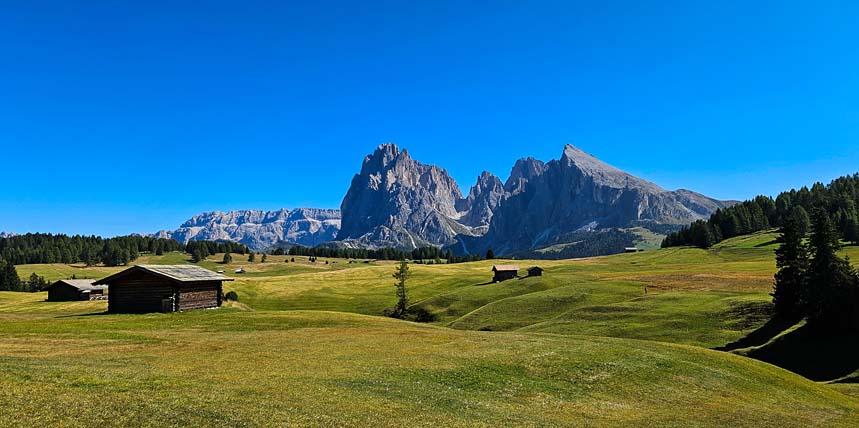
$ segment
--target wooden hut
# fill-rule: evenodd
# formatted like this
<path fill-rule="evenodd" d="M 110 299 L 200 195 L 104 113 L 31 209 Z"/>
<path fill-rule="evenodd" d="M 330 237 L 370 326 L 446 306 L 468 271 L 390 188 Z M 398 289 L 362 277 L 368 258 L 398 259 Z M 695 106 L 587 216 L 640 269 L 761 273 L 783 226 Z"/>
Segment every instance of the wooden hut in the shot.
<path fill-rule="evenodd" d="M 492 269 L 494 275 L 493 282 L 499 282 L 516 278 L 518 274 L 519 267 L 515 265 L 495 265 Z"/>
<path fill-rule="evenodd" d="M 172 312 L 194 309 L 221 307 L 223 296 L 222 283 L 232 279 L 197 266 L 189 265 L 137 265 L 98 281 L 95 285 L 106 285 L 110 287 L 108 311 L 114 313 Z"/>
<path fill-rule="evenodd" d="M 544 269 L 538 266 L 534 266 L 534 267 L 529 268 L 527 272 L 529 277 L 542 276 Z"/>
<path fill-rule="evenodd" d="M 107 286 L 101 285 L 94 285 L 95 280 L 91 279 L 71 279 L 69 280 L 60 280 L 53 283 L 47 288 L 48 294 L 48 301 L 70 301 L 95 300 L 103 296 L 107 290 Z"/>

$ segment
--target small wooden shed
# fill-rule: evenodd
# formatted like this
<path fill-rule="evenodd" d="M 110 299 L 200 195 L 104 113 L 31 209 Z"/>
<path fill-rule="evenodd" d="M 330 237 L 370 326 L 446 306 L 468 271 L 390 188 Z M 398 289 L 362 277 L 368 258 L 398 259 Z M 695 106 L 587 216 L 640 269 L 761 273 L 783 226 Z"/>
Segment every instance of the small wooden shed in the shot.
<path fill-rule="evenodd" d="M 538 276 L 542 276 L 544 269 L 538 266 L 535 266 L 528 269 L 528 276 L 531 277 Z"/>
<path fill-rule="evenodd" d="M 106 285 L 110 287 L 108 311 L 114 313 L 174 312 L 193 309 L 214 308 L 221 306 L 223 299 L 223 281 L 232 281 L 232 279 L 200 267 L 192 265 L 137 265 L 98 281 L 95 285 Z"/>
<path fill-rule="evenodd" d="M 53 283 L 47 288 L 48 294 L 48 301 L 70 301 L 93 300 L 98 298 L 104 295 L 108 287 L 103 285 L 94 285 L 95 279 L 70 279 L 66 280 L 60 280 Z"/>
<path fill-rule="evenodd" d="M 518 274 L 519 267 L 515 265 L 495 265 L 492 269 L 494 275 L 493 282 L 499 282 L 508 280 L 516 278 Z"/>

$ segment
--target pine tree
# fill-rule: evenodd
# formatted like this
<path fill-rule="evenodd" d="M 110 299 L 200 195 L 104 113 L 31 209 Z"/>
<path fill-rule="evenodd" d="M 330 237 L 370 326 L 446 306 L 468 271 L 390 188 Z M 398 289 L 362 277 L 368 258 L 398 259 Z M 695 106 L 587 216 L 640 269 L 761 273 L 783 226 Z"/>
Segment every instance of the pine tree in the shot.
<path fill-rule="evenodd" d="M 223 260 L 223 264 L 228 264 L 232 263 L 232 258 L 231 253 L 227 252 L 224 255 Z"/>
<path fill-rule="evenodd" d="M 265 263 L 267 260 L 267 254 L 265 253 L 263 253 L 261 259 L 261 263 Z"/>
<path fill-rule="evenodd" d="M 791 320 L 797 320 L 802 318 L 804 314 L 802 298 L 806 284 L 806 278 L 808 266 L 808 259 L 807 250 L 803 242 L 804 236 L 800 231 L 797 220 L 791 215 L 784 222 L 779 239 L 781 244 L 775 252 L 778 271 L 775 275 L 775 285 L 771 294 L 776 311 L 781 317 Z"/>
<path fill-rule="evenodd" d="M 255 254 L 254 252 L 250 252 L 248 256 L 248 262 L 252 263 L 255 262 Z"/>
<path fill-rule="evenodd" d="M 3 266 L 0 266 L 0 286 L 0 291 L 22 291 L 22 286 L 21 281 L 18 275 L 14 264 L 10 263 L 0 263 Z"/>
<path fill-rule="evenodd" d="M 495 258 L 495 254 L 493 250 L 491 248 L 487 250 L 486 254 L 486 258 L 487 260 L 491 260 Z"/>
<path fill-rule="evenodd" d="M 810 239 L 810 260 L 808 272 L 808 285 L 805 297 L 807 313 L 810 324 L 818 329 L 833 330 L 859 327 L 855 314 L 856 300 L 859 295 L 856 290 L 858 283 L 855 272 L 848 261 L 838 256 L 840 241 L 837 231 L 825 210 L 817 208 L 812 217 L 812 231 Z"/>
<path fill-rule="evenodd" d="M 808 234 L 810 227 L 811 221 L 807 211 L 801 206 L 797 205 L 790 210 L 790 217 L 797 223 L 796 225 L 800 234 L 804 235 Z"/>
<path fill-rule="evenodd" d="M 405 313 L 408 302 L 406 283 L 408 279 L 411 275 L 408 264 L 405 260 L 402 259 L 396 271 L 392 276 L 398 281 L 395 283 L 397 302 L 393 316 L 400 319 Z"/>

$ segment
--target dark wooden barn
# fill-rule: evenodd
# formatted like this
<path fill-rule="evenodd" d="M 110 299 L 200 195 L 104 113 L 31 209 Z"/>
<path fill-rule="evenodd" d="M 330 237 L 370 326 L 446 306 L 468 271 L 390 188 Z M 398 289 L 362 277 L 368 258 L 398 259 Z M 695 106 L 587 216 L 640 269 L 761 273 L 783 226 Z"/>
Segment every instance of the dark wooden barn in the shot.
<path fill-rule="evenodd" d="M 529 268 L 527 272 L 529 277 L 542 276 L 544 269 L 538 266 L 534 266 L 534 267 Z"/>
<path fill-rule="evenodd" d="M 492 269 L 494 275 L 493 282 L 499 282 L 516 278 L 518 274 L 519 267 L 515 265 L 495 265 Z"/>
<path fill-rule="evenodd" d="M 107 290 L 107 286 L 101 285 L 94 285 L 95 280 L 91 279 L 71 279 L 69 280 L 60 280 L 53 283 L 47 288 L 48 294 L 48 301 L 69 301 L 94 300 L 103 296 Z"/>
<path fill-rule="evenodd" d="M 174 312 L 194 309 L 213 308 L 221 306 L 223 298 L 222 282 L 232 279 L 197 266 L 189 265 L 137 265 L 96 282 L 95 285 L 108 285 L 110 289 L 108 311 L 114 313 Z"/>

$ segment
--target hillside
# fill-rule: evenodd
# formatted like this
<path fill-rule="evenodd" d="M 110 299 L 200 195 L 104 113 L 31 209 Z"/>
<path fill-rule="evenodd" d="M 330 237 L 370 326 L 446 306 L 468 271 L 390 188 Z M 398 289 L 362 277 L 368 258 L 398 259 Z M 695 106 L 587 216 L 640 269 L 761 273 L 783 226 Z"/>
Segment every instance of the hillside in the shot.
<path fill-rule="evenodd" d="M 99 310 L 96 303 L 44 304 L 36 295 L 0 293 L 0 399 L 6 404 L 0 426 L 20 426 L 36 419 L 43 425 L 86 426 L 163 426 L 166 413 L 172 425 L 260 426 L 273 424 L 336 425 L 498 426 L 503 425 L 682 425 L 689 420 L 700 426 L 848 426 L 859 417 L 859 403 L 846 395 L 769 365 L 733 355 L 691 347 L 625 339 L 460 331 L 353 314 L 297 311 L 289 312 L 224 310 L 138 316 L 79 316 Z M 98 411 L 79 411 L 80 397 L 97 397 Z"/>
<path fill-rule="evenodd" d="M 763 325 L 768 317 L 775 233 L 769 232 L 724 241 L 711 249 L 676 248 L 587 259 L 555 261 L 502 261 L 526 267 L 537 263 L 546 269 L 544 276 L 489 285 L 491 261 L 449 265 L 413 265 L 409 291 L 414 306 L 425 308 L 438 318 L 429 326 L 374 316 L 393 304 L 392 263 L 321 259 L 314 264 L 302 256 L 287 264 L 284 256 L 270 256 L 267 263 L 221 265 L 217 254 L 200 264 L 211 269 L 246 268 L 227 288 L 238 291 L 241 301 L 215 311 L 143 315 L 102 315 L 106 302 L 47 303 L 43 293 L 0 293 L 0 392 L 0 399 L 13 403 L 0 426 L 15 426 L 35 414 L 44 425 L 160 425 L 159 416 L 170 411 L 175 425 L 338 425 L 397 424 L 462 426 L 541 425 L 851 426 L 859 417 L 859 402 L 853 385 L 817 383 L 783 369 L 736 354 L 708 350 L 739 340 Z M 121 268 L 52 265 L 21 265 L 18 274 L 40 273 L 52 279 L 70 276 L 104 276 Z M 101 412 L 71 411 L 82 396 L 98 395 Z M 187 256 L 172 252 L 163 256 L 144 256 L 139 263 L 183 263 Z M 859 247 L 848 247 L 844 252 L 857 261 Z"/>

